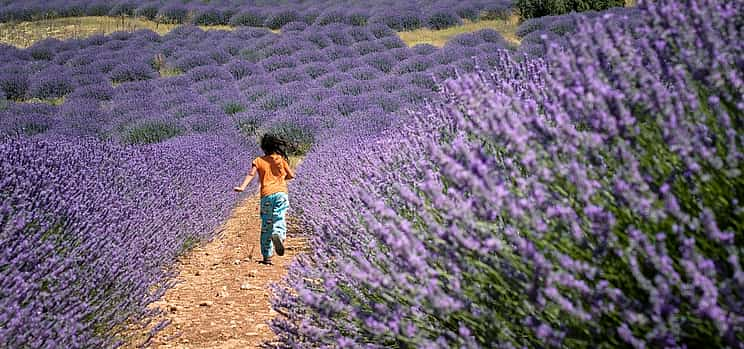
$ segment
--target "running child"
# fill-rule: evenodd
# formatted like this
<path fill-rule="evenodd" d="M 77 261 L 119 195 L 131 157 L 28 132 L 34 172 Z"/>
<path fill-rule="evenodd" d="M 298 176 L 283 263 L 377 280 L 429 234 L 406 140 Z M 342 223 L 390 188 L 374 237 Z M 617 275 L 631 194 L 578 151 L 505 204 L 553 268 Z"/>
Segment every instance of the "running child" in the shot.
<path fill-rule="evenodd" d="M 253 160 L 251 168 L 241 185 L 233 189 L 239 192 L 243 192 L 258 172 L 260 183 L 260 214 L 262 222 L 261 226 L 260 243 L 263 259 L 262 263 L 270 265 L 273 250 L 281 257 L 284 253 L 284 243 L 287 229 L 285 215 L 289 207 L 288 190 L 286 181 L 294 178 L 294 174 L 289 165 L 286 150 L 287 142 L 274 134 L 266 134 L 261 138 L 260 147 L 266 154 Z"/>

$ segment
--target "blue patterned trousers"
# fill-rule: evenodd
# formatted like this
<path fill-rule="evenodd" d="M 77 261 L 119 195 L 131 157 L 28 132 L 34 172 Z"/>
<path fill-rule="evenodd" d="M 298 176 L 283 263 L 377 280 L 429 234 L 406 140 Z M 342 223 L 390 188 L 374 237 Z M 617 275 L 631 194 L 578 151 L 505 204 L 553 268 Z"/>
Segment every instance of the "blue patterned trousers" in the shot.
<path fill-rule="evenodd" d="M 262 222 L 261 227 L 260 244 L 263 257 L 268 257 L 272 256 L 273 252 L 272 234 L 279 234 L 281 241 L 285 241 L 287 229 L 285 215 L 289 205 L 288 194 L 284 192 L 278 192 L 261 197 L 260 202 L 260 214 Z"/>

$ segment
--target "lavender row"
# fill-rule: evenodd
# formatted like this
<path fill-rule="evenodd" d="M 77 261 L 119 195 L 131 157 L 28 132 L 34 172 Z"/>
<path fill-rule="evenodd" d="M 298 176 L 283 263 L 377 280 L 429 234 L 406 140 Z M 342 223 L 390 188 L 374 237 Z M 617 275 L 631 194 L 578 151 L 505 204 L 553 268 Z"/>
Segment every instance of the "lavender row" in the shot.
<path fill-rule="evenodd" d="M 522 40 L 518 51 L 522 54 L 534 57 L 541 57 L 545 55 L 549 45 L 565 46 L 569 38 L 578 31 L 579 24 L 587 20 L 595 20 L 608 13 L 615 15 L 608 19 L 631 30 L 637 25 L 642 23 L 643 12 L 634 7 L 625 8 L 619 7 L 599 12 L 595 11 L 591 11 L 561 15 L 539 17 L 526 20 L 520 24 L 516 31 L 516 35 Z"/>
<path fill-rule="evenodd" d="M 127 328 L 145 321 L 154 312 L 146 306 L 160 297 L 166 288 L 171 286 L 171 266 L 178 254 L 198 242 L 210 238 L 228 214 L 236 197 L 229 189 L 239 178 L 240 172 L 249 162 L 248 157 L 256 152 L 255 148 L 247 148 L 227 135 L 213 134 L 188 136 L 145 147 L 126 147 L 109 142 L 52 135 L 6 139 L 0 141 L 2 179 L 0 183 L 0 241 L 4 249 L 0 252 L 0 346 L 11 348 L 60 348 L 117 347 L 129 334 Z"/>
<path fill-rule="evenodd" d="M 389 0 L 363 1 L 356 0 L 350 1 L 331 0 L 307 2 L 303 1 L 284 1 L 279 4 L 272 1 L 258 1 L 247 4 L 243 1 L 210 1 L 206 3 L 202 1 L 153 1 L 149 0 L 129 1 L 91 1 L 57 0 L 35 5 L 25 1 L 5 1 L 0 7 L 0 21 L 23 21 L 63 17 L 94 16 L 135 16 L 166 23 L 209 25 L 262 26 L 277 29 L 290 22 L 299 21 L 309 24 L 325 25 L 335 23 L 342 23 L 354 25 L 364 25 L 368 23 L 382 23 L 396 30 L 409 30 L 421 27 L 440 29 L 460 24 L 464 20 L 477 20 L 482 17 L 489 18 L 505 18 L 511 14 L 512 0 L 478 0 L 458 1 L 448 0 L 426 1 L 393 1 Z"/>
<path fill-rule="evenodd" d="M 285 284 L 277 287 L 273 306 L 284 316 L 271 324 L 286 347 L 571 348 L 621 347 L 626 348 L 742 347 L 744 340 L 744 275 L 742 262 L 744 178 L 744 68 L 742 64 L 742 3 L 718 0 L 640 1 L 641 19 L 631 31 L 607 14 L 581 24 L 562 50 L 551 48 L 544 60 L 503 60 L 499 69 L 447 81 L 443 99 L 415 112 L 417 122 L 392 123 L 381 131 L 363 123 L 320 146 L 304 160 L 294 191 L 306 227 L 314 232 L 312 252 L 294 263 Z M 327 171 L 344 172 L 346 176 L 328 179 Z"/>

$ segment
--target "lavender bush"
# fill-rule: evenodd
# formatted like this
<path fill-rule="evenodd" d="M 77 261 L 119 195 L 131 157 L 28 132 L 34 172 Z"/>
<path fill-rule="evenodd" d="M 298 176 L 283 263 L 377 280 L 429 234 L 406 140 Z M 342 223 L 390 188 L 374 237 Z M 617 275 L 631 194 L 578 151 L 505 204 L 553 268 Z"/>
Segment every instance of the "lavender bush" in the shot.
<path fill-rule="evenodd" d="M 450 10 L 439 10 L 432 13 L 426 18 L 425 22 L 427 27 L 431 29 L 437 30 L 446 28 L 462 24 L 462 20 L 458 17 L 456 13 L 450 12 Z"/>
<path fill-rule="evenodd" d="M 131 81 L 146 80 L 155 78 L 157 75 L 151 65 L 145 62 L 132 62 L 132 63 L 120 65 L 112 69 L 110 74 L 112 82 L 119 83 Z"/>
<path fill-rule="evenodd" d="M 73 91 L 74 87 L 69 71 L 61 67 L 55 66 L 41 71 L 34 75 L 30 80 L 29 93 L 31 97 L 43 99 L 56 98 L 62 97 Z"/>
<path fill-rule="evenodd" d="M 545 60 L 514 60 L 504 53 L 494 71 L 465 76 L 445 83 L 444 100 L 418 111 L 416 124 L 367 132 L 362 119 L 351 128 L 339 122 L 335 136 L 309 154 L 294 189 L 305 227 L 314 231 L 313 252 L 294 263 L 284 287 L 277 287 L 273 306 L 284 316 L 271 324 L 286 347 L 556 347 L 577 348 L 714 347 L 741 348 L 744 341 L 743 275 L 741 262 L 743 165 L 744 70 L 742 66 L 742 3 L 715 0 L 671 1 L 641 1 L 642 21 L 631 31 L 604 15 L 583 24 L 564 49 L 552 47 Z M 340 170 L 348 175 L 331 183 L 321 174 Z M 333 156 L 339 148 L 347 150 L 344 162 Z"/>
<path fill-rule="evenodd" d="M 159 10 L 159 7 L 154 3 L 146 3 L 141 5 L 135 9 L 134 14 L 137 17 L 143 17 L 150 20 L 155 20 Z"/>
<path fill-rule="evenodd" d="M 23 99 L 26 95 L 30 84 L 28 77 L 29 72 L 27 68 L 22 65 L 16 65 L 4 65 L 0 71 L 0 88 L 7 99 L 16 100 Z"/>
<path fill-rule="evenodd" d="M 214 8 L 205 8 L 207 9 L 199 10 L 195 11 L 192 16 L 191 22 L 196 25 L 227 25 L 234 14 L 234 10 L 221 10 Z"/>
<path fill-rule="evenodd" d="M 208 237 L 234 201 L 226 190 L 243 162 L 234 157 L 243 149 L 216 135 L 211 137 L 183 138 L 149 148 L 129 148 L 90 140 L 34 139 L 5 139 L 0 144 L 4 155 L 0 161 L 4 176 L 0 191 L 3 252 L 0 256 L 4 268 L 0 278 L 0 306 L 0 344 L 4 347 L 69 348 L 118 346 L 124 332 L 123 324 L 142 320 L 148 303 L 158 298 L 169 284 L 167 267 L 188 242 Z M 199 180 L 213 170 L 219 170 L 217 177 L 209 181 Z M 205 167 L 204 159 L 210 159 L 210 164 Z"/>
<path fill-rule="evenodd" d="M 614 25 L 618 25 L 628 28 L 632 28 L 637 25 L 641 24 L 643 13 L 636 8 L 614 8 L 604 12 L 589 11 L 580 13 L 571 13 L 563 15 L 547 16 L 529 19 L 520 24 L 516 31 L 516 35 L 522 39 L 519 49 L 520 53 L 535 57 L 540 57 L 544 56 L 550 44 L 556 44 L 563 47 L 566 43 L 568 38 L 576 32 L 578 28 L 578 24 L 589 19 L 596 18 L 602 14 L 609 13 L 615 15 L 607 19 L 614 22 Z"/>
<path fill-rule="evenodd" d="M 179 24 L 184 23 L 187 19 L 189 14 L 188 10 L 185 6 L 178 4 L 169 4 L 171 5 L 166 5 L 160 8 L 156 17 L 157 21 L 164 23 Z"/>

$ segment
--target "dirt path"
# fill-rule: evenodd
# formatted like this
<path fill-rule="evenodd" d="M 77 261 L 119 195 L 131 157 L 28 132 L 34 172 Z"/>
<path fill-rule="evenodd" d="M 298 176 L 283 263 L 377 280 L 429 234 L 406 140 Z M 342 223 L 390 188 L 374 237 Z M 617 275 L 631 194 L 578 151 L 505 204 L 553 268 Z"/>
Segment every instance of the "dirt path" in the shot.
<path fill-rule="evenodd" d="M 258 209 L 258 195 L 242 201 L 225 224 L 223 234 L 206 245 L 195 248 L 180 259 L 177 266 L 179 271 L 178 284 L 167 292 L 163 298 L 154 304 L 167 312 L 165 316 L 172 323 L 157 334 L 146 348 L 256 348 L 275 339 L 275 335 L 268 326 L 267 322 L 277 314 L 270 307 L 271 290 L 268 285 L 283 278 L 291 259 L 306 248 L 306 240 L 293 236 L 291 226 L 285 246 L 285 256 L 273 256 L 274 266 L 269 266 L 257 263 L 262 259 L 259 243 L 260 219 Z"/>

